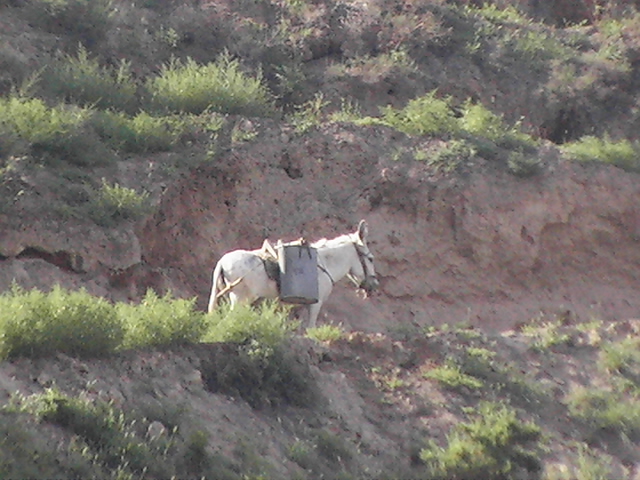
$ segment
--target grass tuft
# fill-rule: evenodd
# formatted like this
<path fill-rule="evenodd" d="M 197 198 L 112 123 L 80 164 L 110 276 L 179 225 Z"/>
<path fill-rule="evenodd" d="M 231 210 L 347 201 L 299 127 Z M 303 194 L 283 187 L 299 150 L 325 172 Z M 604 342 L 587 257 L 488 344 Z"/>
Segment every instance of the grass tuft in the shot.
<path fill-rule="evenodd" d="M 443 365 L 424 372 L 424 377 L 438 381 L 442 386 L 448 389 L 456 391 L 462 391 L 467 389 L 472 390 L 477 390 L 483 387 L 484 383 L 479 379 L 467 374 L 463 372 L 459 366 L 455 365 Z"/>
<path fill-rule="evenodd" d="M 333 342 L 339 340 L 344 337 L 345 333 L 344 329 L 340 326 L 328 324 L 325 324 L 320 326 L 312 328 L 307 329 L 305 335 L 307 337 L 315 340 L 319 342 Z"/>

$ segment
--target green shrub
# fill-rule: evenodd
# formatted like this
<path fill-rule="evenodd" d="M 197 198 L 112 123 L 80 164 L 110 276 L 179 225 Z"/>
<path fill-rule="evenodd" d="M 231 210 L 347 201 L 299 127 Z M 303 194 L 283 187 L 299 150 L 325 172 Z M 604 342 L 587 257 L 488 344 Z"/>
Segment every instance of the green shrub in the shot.
<path fill-rule="evenodd" d="M 107 111 L 95 113 L 90 123 L 101 138 L 114 149 L 125 152 L 138 153 L 147 153 L 165 151 L 169 151 L 187 130 L 189 123 L 183 116 L 153 116 L 145 112 L 141 112 L 132 117 L 130 117 L 123 113 Z"/>
<path fill-rule="evenodd" d="M 0 116 L 3 120 L 4 127 L 8 133 L 12 133 L 31 144 L 45 149 L 49 147 L 54 148 L 60 144 L 68 137 L 79 129 L 89 116 L 89 110 L 63 106 L 52 108 L 48 107 L 42 100 L 13 96 L 6 98 L 0 98 Z"/>
<path fill-rule="evenodd" d="M 615 478 L 615 473 L 612 467 L 610 460 L 603 456 L 598 452 L 591 452 L 587 446 L 583 444 L 581 444 L 578 451 L 578 459 L 576 472 L 576 478 L 579 480 L 607 480 Z"/>
<path fill-rule="evenodd" d="M 509 153 L 507 163 L 507 167 L 510 173 L 517 177 L 524 178 L 528 178 L 537 175 L 542 169 L 541 162 L 537 157 L 529 155 L 519 151 L 514 151 Z"/>
<path fill-rule="evenodd" d="M 104 179 L 100 189 L 95 191 L 89 205 L 89 215 L 98 225 L 105 226 L 111 226 L 121 221 L 136 220 L 142 217 L 150 211 L 150 206 L 147 192 L 139 193 L 135 190 L 115 184 L 111 186 Z"/>
<path fill-rule="evenodd" d="M 171 469 L 169 462 L 165 461 L 168 446 L 165 442 L 157 440 L 153 442 L 145 441 L 134 429 L 135 422 L 128 420 L 122 411 L 116 408 L 112 404 L 101 401 L 92 402 L 82 398 L 69 396 L 55 389 L 48 389 L 44 393 L 33 395 L 22 400 L 20 409 L 36 416 L 39 420 L 58 425 L 78 437 L 95 457 L 99 465 L 112 471 L 119 471 L 120 475 L 116 478 L 128 478 L 132 473 L 148 475 L 152 478 L 169 478 Z"/>
<path fill-rule="evenodd" d="M 205 366 L 203 377 L 208 388 L 215 392 L 221 391 L 243 399 L 254 408 L 274 406 L 284 403 L 304 407 L 314 404 L 318 399 L 318 394 L 308 365 L 297 356 L 286 343 L 275 347 L 265 347 L 254 342 L 243 344 L 233 344 L 224 349 L 224 354 L 216 357 L 214 362 Z"/>
<path fill-rule="evenodd" d="M 627 398 L 621 392 L 596 389 L 577 388 L 570 393 L 567 400 L 570 413 L 576 418 L 581 420 L 591 427 L 593 435 L 597 435 L 600 430 L 607 430 L 611 432 L 618 432 L 636 438 L 640 435 L 640 402 L 635 394 Z"/>
<path fill-rule="evenodd" d="M 497 391 L 506 396 L 512 403 L 523 404 L 527 406 L 538 405 L 543 401 L 549 399 L 548 394 L 535 379 L 528 377 L 515 363 L 499 361 L 495 356 L 495 352 L 481 347 L 468 346 L 456 348 L 455 355 L 449 356 L 448 365 L 466 375 L 481 381 L 484 386 L 491 386 L 493 391 Z M 451 376 L 455 386 L 456 375 L 454 371 Z"/>
<path fill-rule="evenodd" d="M 297 109 L 290 117 L 290 121 L 297 133 L 305 133 L 311 129 L 320 125 L 322 120 L 322 114 L 323 110 L 329 103 L 325 101 L 323 95 L 320 93 L 315 95 L 313 99 L 307 102 Z"/>
<path fill-rule="evenodd" d="M 72 37 L 76 42 L 80 42 L 89 47 L 93 46 L 104 38 L 111 25 L 111 16 L 114 10 L 112 0 L 32 0 L 26 4 L 26 13 L 30 21 L 38 27 L 51 32 Z"/>
<path fill-rule="evenodd" d="M 191 434 L 186 444 L 184 459 L 184 464 L 188 471 L 192 473 L 201 473 L 206 469 L 206 465 L 209 459 L 206 450 L 209 443 L 209 437 L 203 430 L 197 430 Z"/>
<path fill-rule="evenodd" d="M 75 57 L 67 55 L 51 67 L 51 71 L 47 78 L 47 82 L 42 85 L 50 93 L 65 100 L 86 106 L 94 106 L 99 109 L 113 109 L 132 112 L 138 110 L 137 87 L 132 77 L 129 63 L 123 60 L 116 70 L 101 66 L 97 60 L 90 58 L 86 49 L 81 44 Z"/>
<path fill-rule="evenodd" d="M 545 69 L 549 61 L 553 59 L 565 60 L 578 54 L 565 39 L 557 35 L 554 29 L 536 23 L 513 6 L 505 7 L 490 3 L 484 3 L 481 7 L 469 6 L 465 7 L 463 14 L 474 21 L 474 40 L 468 44 L 467 50 L 473 54 L 490 51 L 493 62 L 501 64 L 508 63 L 515 61 L 525 65 L 528 69 L 541 71 Z M 480 48 L 484 44 L 489 44 L 484 48 Z M 485 56 L 482 61 L 487 61 Z"/>
<path fill-rule="evenodd" d="M 256 348 L 270 350 L 283 344 L 297 327 L 297 323 L 290 321 L 288 309 L 283 309 L 278 302 L 263 302 L 257 310 L 245 305 L 238 305 L 233 308 L 221 308 L 210 314 L 210 328 L 204 337 L 204 341 L 215 342 L 230 342 L 247 345 L 254 344 Z"/>
<path fill-rule="evenodd" d="M 422 151 L 417 151 L 414 156 L 417 161 L 423 161 L 433 168 L 446 172 L 453 172 L 462 164 L 470 160 L 476 153 L 474 147 L 467 141 L 463 139 L 459 140 L 452 140 L 432 154 Z"/>
<path fill-rule="evenodd" d="M 105 300 L 92 296 L 85 291 L 67 291 L 56 285 L 48 294 L 38 290 L 25 291 L 17 287 L 0 295 L 0 358 L 20 356 L 41 356 L 61 352 L 84 357 L 103 355 L 114 351 L 123 338 L 124 332 L 122 323 L 110 303 Z"/>
<path fill-rule="evenodd" d="M 354 454 L 350 445 L 341 437 L 325 429 L 320 429 L 315 436 L 316 447 L 319 455 L 333 463 L 339 463 L 351 460 Z"/>
<path fill-rule="evenodd" d="M 447 438 L 447 446 L 441 447 L 431 440 L 428 447 L 421 450 L 420 457 L 429 470 L 431 480 L 443 479 L 473 480 L 480 478 L 487 480 L 501 480 L 513 473 L 516 468 L 537 471 L 542 467 L 536 452 L 537 444 L 541 430 L 535 423 L 518 421 L 515 411 L 501 404 L 482 403 L 475 418 L 469 422 L 457 425 Z"/>
<path fill-rule="evenodd" d="M 505 132 L 505 127 L 502 118 L 492 112 L 481 104 L 474 103 L 468 100 L 463 106 L 463 114 L 459 121 L 460 127 L 465 131 L 473 135 L 486 138 L 493 141 L 497 141 L 502 138 Z"/>
<path fill-rule="evenodd" d="M 459 129 L 454 113 L 450 106 L 450 100 L 447 98 L 443 99 L 437 98 L 435 90 L 428 94 L 412 100 L 401 110 L 397 110 L 389 106 L 382 109 L 382 122 L 409 135 L 428 135 L 432 136 L 439 135 L 455 134 Z"/>
<path fill-rule="evenodd" d="M 565 144 L 562 147 L 563 152 L 568 156 L 579 161 L 588 162 L 600 162 L 610 164 L 629 171 L 640 171 L 640 143 L 627 140 L 613 141 L 607 138 L 602 139 L 594 136 L 585 136 L 577 141 Z"/>
<path fill-rule="evenodd" d="M 207 329 L 207 323 L 204 315 L 195 310 L 195 299 L 174 299 L 168 294 L 160 298 L 153 290 L 148 290 L 145 296 L 139 304 L 120 303 L 116 304 L 116 310 L 125 327 L 125 336 L 122 344 L 122 348 L 133 348 L 172 345 L 198 342 Z"/>
<path fill-rule="evenodd" d="M 611 373 L 616 373 L 635 379 L 640 387 L 640 340 L 636 337 L 628 337 L 621 341 L 617 342 L 609 342 L 602 345 L 599 361 L 599 364 L 602 368 Z"/>
<path fill-rule="evenodd" d="M 207 368 L 206 382 L 213 391 L 225 391 L 242 398 L 254 407 L 277 404 L 282 401 L 299 406 L 306 406 L 314 401 L 316 394 L 314 390 L 308 365 L 300 360 L 290 347 L 289 341 L 296 325 L 289 320 L 287 311 L 279 309 L 277 302 L 263 302 L 259 309 L 255 310 L 246 305 L 237 305 L 232 311 L 227 307 L 210 314 L 210 326 L 202 341 L 225 342 L 232 344 L 233 350 L 216 359 L 215 363 Z"/>
<path fill-rule="evenodd" d="M 477 138 L 489 141 L 500 147 L 510 150 L 525 150 L 530 149 L 536 145 L 536 141 L 530 136 L 520 131 L 519 125 L 509 126 L 504 122 L 503 118 L 495 114 L 482 105 L 468 101 L 463 105 L 462 117 L 458 119 L 461 130 Z M 481 142 L 478 146 L 482 146 Z"/>
<path fill-rule="evenodd" d="M 521 332 L 526 336 L 532 338 L 532 349 L 539 352 L 544 352 L 554 347 L 571 344 L 572 340 L 571 334 L 562 330 L 562 320 L 547 320 L 543 318 L 538 318 L 523 327 Z"/>
<path fill-rule="evenodd" d="M 250 77 L 241 71 L 239 62 L 231 58 L 230 54 L 224 53 L 215 62 L 204 65 L 200 65 L 190 58 L 183 62 L 173 59 L 170 63 L 163 65 L 160 75 L 150 80 L 147 85 L 156 106 L 162 110 L 170 112 L 199 114 L 208 110 L 224 113 L 251 116 L 264 116 L 274 112 L 273 100 L 263 83 L 261 75 Z"/>
<path fill-rule="evenodd" d="M 298 440 L 288 447 L 288 458 L 299 465 L 299 466 L 308 471 L 319 469 L 319 461 L 316 453 L 307 442 Z"/>
<path fill-rule="evenodd" d="M 0 410 L 0 478 L 7 479 L 18 479 L 49 480 L 55 478 L 90 478 L 98 480 L 107 479 L 107 475 L 102 476 L 100 471 L 90 458 L 80 452 L 69 449 L 65 451 L 57 442 L 53 442 L 43 434 L 41 426 L 33 421 L 31 415 L 5 407 Z"/>
<path fill-rule="evenodd" d="M 97 136 L 88 126 L 88 121 L 92 114 L 91 110 L 70 106 L 49 107 L 40 99 L 15 96 L 0 98 L 0 116 L 3 120 L 2 130 L 12 143 L 16 144 L 21 143 L 43 162 L 50 162 L 54 159 L 63 159 L 70 163 L 82 166 L 99 164 L 111 159 L 110 153 L 106 149 Z"/>

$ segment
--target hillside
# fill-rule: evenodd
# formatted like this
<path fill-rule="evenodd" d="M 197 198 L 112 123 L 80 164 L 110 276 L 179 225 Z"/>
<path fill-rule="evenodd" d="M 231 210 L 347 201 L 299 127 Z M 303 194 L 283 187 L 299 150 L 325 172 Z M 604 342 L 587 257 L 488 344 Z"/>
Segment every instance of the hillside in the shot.
<path fill-rule="evenodd" d="M 375 1 L 157 1 L 7 0 L 0 9 L 0 291 L 60 286 L 117 302 L 139 303 L 149 289 L 195 300 L 197 310 L 206 309 L 214 264 L 227 250 L 259 247 L 264 239 L 330 238 L 353 230 L 360 219 L 367 219 L 380 288 L 367 298 L 344 282 L 336 286 L 318 322 L 341 333 L 330 339 L 312 340 L 299 328 L 275 363 L 257 366 L 233 343 L 202 342 L 128 350 L 97 358 L 67 354 L 10 356 L 0 364 L 0 473 L 7 478 L 105 478 L 474 479 L 640 479 L 639 336 L 640 288 L 640 182 L 640 19 L 637 2 L 557 2 Z M 197 80 L 223 74 L 221 93 L 207 96 L 218 84 L 188 84 L 169 102 L 171 76 L 216 64 Z"/>

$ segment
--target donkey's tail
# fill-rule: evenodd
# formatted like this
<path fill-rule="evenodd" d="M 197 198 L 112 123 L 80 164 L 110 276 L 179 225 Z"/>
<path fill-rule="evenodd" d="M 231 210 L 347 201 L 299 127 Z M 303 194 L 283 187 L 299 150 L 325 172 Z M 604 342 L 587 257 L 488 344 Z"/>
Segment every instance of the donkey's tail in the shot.
<path fill-rule="evenodd" d="M 212 280 L 212 287 L 211 294 L 208 306 L 208 312 L 210 313 L 216 308 L 217 302 L 218 297 L 220 296 L 218 292 L 220 288 L 224 282 L 224 274 L 220 260 L 216 265 L 213 273 Z"/>

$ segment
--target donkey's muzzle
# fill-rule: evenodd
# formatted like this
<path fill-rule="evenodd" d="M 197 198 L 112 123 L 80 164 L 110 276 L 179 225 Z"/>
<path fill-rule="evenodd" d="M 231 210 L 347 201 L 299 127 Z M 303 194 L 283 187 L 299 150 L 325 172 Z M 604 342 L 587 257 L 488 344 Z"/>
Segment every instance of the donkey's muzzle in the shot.
<path fill-rule="evenodd" d="M 370 293 L 376 290 L 379 286 L 379 282 L 377 278 L 375 277 L 370 277 L 363 280 L 363 281 L 360 285 L 360 287 L 368 293 Z"/>

